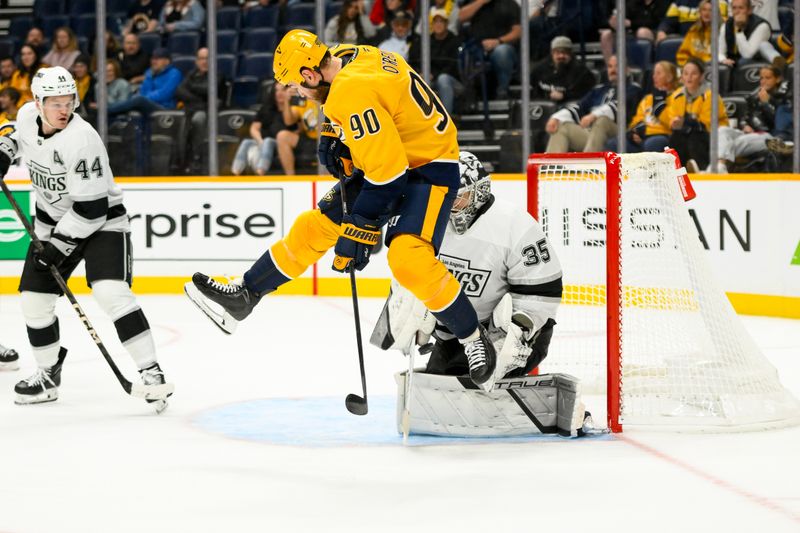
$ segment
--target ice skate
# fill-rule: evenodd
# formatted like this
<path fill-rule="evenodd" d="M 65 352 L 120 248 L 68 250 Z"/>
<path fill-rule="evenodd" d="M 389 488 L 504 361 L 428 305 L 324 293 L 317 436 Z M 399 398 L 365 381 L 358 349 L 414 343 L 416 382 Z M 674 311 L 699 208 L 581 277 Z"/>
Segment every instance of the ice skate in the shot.
<path fill-rule="evenodd" d="M 64 347 L 60 348 L 57 362 L 52 367 L 44 369 L 39 367 L 32 376 L 19 382 L 15 387 L 16 398 L 14 403 L 22 405 L 49 402 L 57 400 L 58 396 L 58 390 L 63 362 L 66 356 L 67 351 Z"/>
<path fill-rule="evenodd" d="M 220 283 L 199 272 L 194 274 L 191 282 L 185 284 L 185 291 L 188 297 L 225 333 L 230 334 L 234 332 L 238 323 L 249 315 L 260 299 L 258 295 L 244 286 L 243 282 Z"/>
<path fill-rule="evenodd" d="M 0 371 L 6 370 L 11 371 L 19 369 L 19 357 L 16 351 L 12 349 L 7 348 L 0 344 Z"/>
<path fill-rule="evenodd" d="M 155 363 L 149 367 L 139 371 L 142 381 L 146 385 L 162 385 L 166 383 L 164 375 L 158 363 Z M 168 402 L 165 400 L 152 400 L 148 399 L 147 402 L 152 404 L 158 414 L 162 413 L 168 406 Z"/>
<path fill-rule="evenodd" d="M 496 364 L 496 352 L 483 326 L 479 326 L 479 338 L 464 344 L 464 350 L 468 361 L 470 378 L 477 385 L 482 386 L 488 382 L 494 371 Z"/>

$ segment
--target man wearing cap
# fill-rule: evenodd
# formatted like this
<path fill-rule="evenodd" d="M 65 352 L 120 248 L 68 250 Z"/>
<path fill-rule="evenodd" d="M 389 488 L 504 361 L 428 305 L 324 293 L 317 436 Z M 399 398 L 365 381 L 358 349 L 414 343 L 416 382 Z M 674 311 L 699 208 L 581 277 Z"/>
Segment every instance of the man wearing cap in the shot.
<path fill-rule="evenodd" d="M 596 83 L 595 75 L 588 69 L 584 63 L 574 58 L 572 51 L 572 42 L 568 36 L 556 36 L 551 43 L 551 52 L 549 57 L 534 65 L 531 71 L 531 83 L 534 98 L 549 100 L 561 104 L 582 98 Z"/>
<path fill-rule="evenodd" d="M 397 10 L 391 21 L 391 34 L 377 46 L 381 49 L 388 52 L 394 52 L 400 54 L 404 59 L 408 59 L 409 55 L 409 51 L 413 38 L 411 30 L 412 24 L 411 16 L 407 12 L 402 10 Z"/>
<path fill-rule="evenodd" d="M 449 17 L 446 10 L 441 8 L 433 8 L 430 13 L 431 21 L 431 36 L 430 45 L 431 67 L 431 77 L 429 81 L 434 87 L 448 113 L 453 114 L 455 101 L 455 96 L 462 93 L 464 88 L 459 80 L 458 61 L 461 39 L 448 29 Z M 412 67 L 419 70 L 421 66 L 421 47 L 417 39 L 412 44 L 410 52 L 409 62 Z"/>
<path fill-rule="evenodd" d="M 169 51 L 165 48 L 156 48 L 153 52 L 150 59 L 150 67 L 145 73 L 145 77 L 138 94 L 127 100 L 108 106 L 108 113 L 112 115 L 135 110 L 146 114 L 154 111 L 166 109 L 175 109 L 177 104 L 175 94 L 183 76 L 180 71 L 172 65 Z"/>
<path fill-rule="evenodd" d="M 516 47 L 521 35 L 520 14 L 520 8 L 515 0 L 469 0 L 461 8 L 459 12 L 459 21 L 463 24 L 470 20 L 470 36 L 480 43 L 491 64 L 497 80 L 497 98 L 502 99 L 507 98 L 511 77 L 518 62 Z"/>

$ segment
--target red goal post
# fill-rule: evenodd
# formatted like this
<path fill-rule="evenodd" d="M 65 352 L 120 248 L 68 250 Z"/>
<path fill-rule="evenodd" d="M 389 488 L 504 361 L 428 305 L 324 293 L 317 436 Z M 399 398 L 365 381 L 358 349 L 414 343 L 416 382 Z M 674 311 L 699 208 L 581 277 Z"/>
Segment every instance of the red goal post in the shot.
<path fill-rule="evenodd" d="M 540 367 L 540 372 L 564 372 L 580 378 L 589 404 L 591 394 L 604 394 L 608 428 L 617 433 L 626 425 L 731 430 L 780 426 L 800 422 L 800 403 L 781 386 L 777 373 L 745 331 L 723 291 L 717 285 L 684 202 L 695 195 L 674 152 L 634 154 L 600 153 L 530 154 L 527 167 L 527 204 L 529 212 L 540 221 L 564 271 L 564 294 L 548 356 Z"/>

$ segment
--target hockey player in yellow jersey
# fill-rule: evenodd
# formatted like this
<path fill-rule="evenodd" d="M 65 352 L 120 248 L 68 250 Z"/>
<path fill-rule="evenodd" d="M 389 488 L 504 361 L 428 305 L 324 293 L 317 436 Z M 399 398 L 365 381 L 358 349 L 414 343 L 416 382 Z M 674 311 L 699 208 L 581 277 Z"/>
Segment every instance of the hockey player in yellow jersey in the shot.
<path fill-rule="evenodd" d="M 237 322 L 247 317 L 261 297 L 301 274 L 333 247 L 336 255 L 333 266 L 336 271 L 362 270 L 368 263 L 371 247 L 378 242 L 381 226 L 387 224 L 388 263 L 397 281 L 413 293 L 465 346 L 472 381 L 480 385 L 488 382 L 495 368 L 495 352 L 477 318 L 477 314 L 456 279 L 436 257 L 460 183 L 456 126 L 435 94 L 401 56 L 372 47 L 343 45 L 328 49 L 312 32 L 293 29 L 283 37 L 274 54 L 275 79 L 320 104 L 329 122 L 324 125 L 319 151 L 320 160 L 334 176 L 343 178 L 319 201 L 318 208 L 299 215 L 286 237 L 274 244 L 245 274 L 241 283 L 220 283 L 198 272 L 186 286 L 187 295 L 224 331 L 231 333 Z M 344 182 L 349 214 L 344 215 L 341 204 L 341 187 Z"/>

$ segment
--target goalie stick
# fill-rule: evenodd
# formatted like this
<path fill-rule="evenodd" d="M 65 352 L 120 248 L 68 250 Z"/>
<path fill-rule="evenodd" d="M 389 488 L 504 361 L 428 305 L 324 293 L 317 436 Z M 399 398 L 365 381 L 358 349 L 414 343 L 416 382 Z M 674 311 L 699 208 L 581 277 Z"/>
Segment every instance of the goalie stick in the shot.
<path fill-rule="evenodd" d="M 165 400 L 174 390 L 174 385 L 170 383 L 155 385 L 146 385 L 142 383 L 133 383 L 125 378 L 110 355 L 99 336 L 55 265 L 50 265 L 50 271 L 57 283 L 68 299 L 79 318 L 87 330 L 126 393 L 132 396 L 149 400 Z M 2 175 L 0 179 L 0 187 L 29 236 L 33 245 L 37 251 L 41 253 L 45 249 L 36 235 L 30 222 L 23 213 L 4 180 Z"/>

